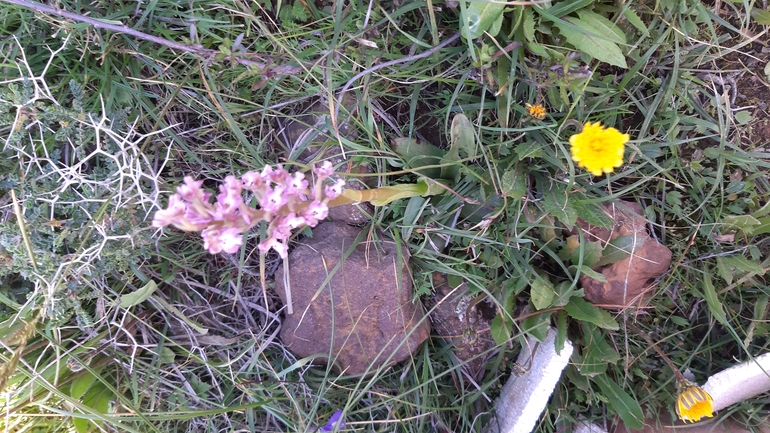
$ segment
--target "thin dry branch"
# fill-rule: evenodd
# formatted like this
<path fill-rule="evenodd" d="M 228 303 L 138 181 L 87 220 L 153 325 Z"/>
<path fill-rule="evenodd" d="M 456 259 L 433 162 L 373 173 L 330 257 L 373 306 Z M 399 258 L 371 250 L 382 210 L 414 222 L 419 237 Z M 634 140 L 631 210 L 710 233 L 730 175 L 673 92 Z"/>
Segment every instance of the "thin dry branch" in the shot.
<path fill-rule="evenodd" d="M 205 48 L 199 45 L 187 45 L 144 33 L 123 25 L 112 24 L 96 19 L 42 4 L 24 0 L 0 0 L 0 1 L 28 8 L 37 12 L 65 18 L 71 20 L 86 23 L 94 27 L 128 35 L 164 46 L 172 49 L 189 53 L 202 58 L 207 61 L 213 60 L 220 51 Z M 303 69 L 299 66 L 283 65 L 274 65 L 253 59 L 256 58 L 271 58 L 267 54 L 246 52 L 231 56 L 232 60 L 244 65 L 256 67 L 265 71 L 265 75 L 287 75 L 300 73 Z"/>

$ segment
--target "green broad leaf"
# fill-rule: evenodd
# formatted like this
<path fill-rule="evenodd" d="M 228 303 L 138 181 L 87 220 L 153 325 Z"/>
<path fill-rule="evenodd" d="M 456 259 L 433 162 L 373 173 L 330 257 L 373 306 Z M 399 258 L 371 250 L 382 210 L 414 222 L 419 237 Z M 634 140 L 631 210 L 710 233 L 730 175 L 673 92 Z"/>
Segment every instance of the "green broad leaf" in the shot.
<path fill-rule="evenodd" d="M 576 359 L 576 365 L 582 375 L 589 377 L 593 377 L 606 371 L 608 365 L 616 363 L 620 358 L 618 352 L 611 346 L 607 342 L 603 332 L 597 327 L 582 321 L 582 330 L 584 336 L 582 340 L 582 357 Z"/>
<path fill-rule="evenodd" d="M 719 276 L 729 285 L 733 283 L 735 269 L 727 264 L 723 257 L 716 257 L 716 269 Z"/>
<path fill-rule="evenodd" d="M 606 228 L 611 228 L 614 223 L 613 219 L 606 213 L 603 207 L 597 204 L 587 202 L 584 196 L 580 195 L 576 195 L 575 198 L 580 197 L 580 198 L 571 200 L 573 206 L 580 216 L 580 219 L 595 226 Z"/>
<path fill-rule="evenodd" d="M 613 22 L 601 15 L 586 9 L 582 9 L 577 12 L 580 18 L 580 20 L 590 25 L 593 30 L 597 33 L 611 41 L 621 45 L 626 43 L 625 33 Z"/>
<path fill-rule="evenodd" d="M 745 273 L 760 275 L 764 275 L 765 272 L 763 266 L 759 263 L 755 261 L 750 260 L 745 257 L 741 255 L 735 255 L 733 256 L 727 256 L 723 257 L 724 262 L 729 266 Z"/>
<path fill-rule="evenodd" d="M 591 24 L 576 18 L 571 17 L 554 23 L 557 27 L 568 43 L 574 46 L 579 50 L 595 58 L 600 61 L 623 68 L 627 68 L 625 58 L 620 49 L 616 43 L 599 34 L 593 29 Z"/>
<path fill-rule="evenodd" d="M 525 39 L 529 42 L 535 42 L 535 21 L 533 12 L 531 8 L 524 8 L 524 13 L 522 26 L 523 32 Z"/>
<path fill-rule="evenodd" d="M 581 274 L 584 274 L 595 280 L 603 283 L 607 281 L 606 277 L 601 273 L 594 270 L 587 266 L 583 266 L 579 268 Z"/>
<path fill-rule="evenodd" d="M 577 289 L 568 281 L 564 281 L 555 286 L 555 290 L 556 294 L 555 298 L 552 302 L 552 306 L 557 307 L 563 307 L 574 297 L 582 298 L 584 295 L 583 289 Z"/>
<path fill-rule="evenodd" d="M 450 154 L 452 149 L 457 149 L 457 155 L 466 155 L 471 158 L 475 158 L 477 154 L 477 149 L 474 131 L 472 124 L 464 114 L 461 113 L 454 116 L 450 130 L 450 137 L 451 141 Z"/>
<path fill-rule="evenodd" d="M 757 235 L 770 233 L 770 217 L 765 217 L 763 218 L 759 218 L 760 225 L 755 228 L 754 231 L 754 235 Z"/>
<path fill-rule="evenodd" d="M 505 91 L 501 91 L 497 97 L 496 106 L 498 114 L 497 116 L 501 127 L 506 128 L 510 123 L 511 118 L 510 114 L 511 110 L 511 93 L 509 87 Z M 511 76 L 511 62 L 509 58 L 505 56 L 498 57 L 495 75 L 498 83 L 508 83 Z M 502 152 L 500 156 L 504 156 Z"/>
<path fill-rule="evenodd" d="M 490 324 L 490 332 L 494 340 L 498 345 L 502 345 L 507 343 L 511 338 L 513 334 L 513 324 L 510 320 L 504 321 L 502 316 L 499 314 L 494 317 Z"/>
<path fill-rule="evenodd" d="M 765 204 L 762 208 L 758 209 L 751 214 L 753 217 L 758 219 L 769 214 L 770 214 L 770 200 L 769 202 Z M 768 65 L 770 65 L 770 62 L 768 62 Z"/>
<path fill-rule="evenodd" d="M 589 378 L 580 374 L 574 363 L 569 364 L 565 370 L 565 375 L 569 381 L 579 389 L 586 393 L 591 393 L 591 386 Z M 576 359 L 574 354 L 572 360 Z"/>
<path fill-rule="evenodd" d="M 497 19 L 498 20 L 495 20 L 487 31 L 492 37 L 494 37 L 499 34 L 500 31 L 502 27 L 504 15 L 500 14 Z"/>
<path fill-rule="evenodd" d="M 645 24 L 633 9 L 627 8 L 622 12 L 627 21 L 637 29 L 641 33 L 648 38 L 650 36 L 649 32 Z"/>
<path fill-rule="evenodd" d="M 528 51 L 538 56 L 543 57 L 548 57 L 548 54 L 545 47 L 543 45 L 531 42 L 525 43 L 526 47 L 527 51 Z M 768 72 L 768 76 L 770 77 L 770 72 Z"/>
<path fill-rule="evenodd" d="M 175 354 L 171 348 L 164 346 L 160 351 L 159 355 L 159 359 L 162 363 L 166 364 L 170 364 L 174 362 L 175 358 Z"/>
<path fill-rule="evenodd" d="M 601 259 L 602 255 L 602 248 L 599 242 L 584 241 L 582 244 L 582 257 L 583 259 L 582 264 L 593 269 Z M 573 264 L 577 265 L 580 261 L 581 249 L 580 250 L 580 243 L 577 248 L 570 254 L 568 258 Z"/>
<path fill-rule="evenodd" d="M 644 416 L 639 403 L 622 388 L 605 374 L 601 374 L 593 378 L 594 382 L 598 385 L 602 393 L 607 398 L 610 405 L 623 421 L 627 428 L 636 429 L 640 429 L 644 428 Z"/>
<path fill-rule="evenodd" d="M 462 32 L 466 39 L 472 40 L 482 36 L 485 32 L 490 31 L 490 35 L 494 37 L 497 33 L 492 34 L 491 30 L 502 17 L 506 5 L 504 2 L 478 1 L 465 0 L 465 8 L 461 10 L 462 14 L 461 18 L 462 22 Z M 500 28 L 497 28 L 498 33 Z"/>
<path fill-rule="evenodd" d="M 636 235 L 628 235 L 619 237 L 609 242 L 605 248 L 604 248 L 601 260 L 596 265 L 596 267 L 605 266 L 619 261 L 628 258 L 642 247 L 647 237 Z"/>
<path fill-rule="evenodd" d="M 514 152 L 521 161 L 527 158 L 536 158 L 544 156 L 545 154 L 540 144 L 531 140 L 530 142 L 527 142 L 519 144 L 514 148 Z"/>
<path fill-rule="evenodd" d="M 537 277 L 530 285 L 530 296 L 532 303 L 536 310 L 541 310 L 551 306 L 556 293 L 552 283 L 547 278 Z"/>
<path fill-rule="evenodd" d="M 740 125 L 745 125 L 749 123 L 753 120 L 753 117 L 749 111 L 742 111 L 735 113 L 734 118 L 736 122 Z"/>
<path fill-rule="evenodd" d="M 517 199 L 521 199 L 525 196 L 527 191 L 526 182 L 526 173 L 521 168 L 519 164 L 516 164 L 515 166 L 505 171 L 501 180 L 501 191 L 505 196 Z"/>
<path fill-rule="evenodd" d="M 93 386 L 87 394 L 83 397 L 82 402 L 85 406 L 89 407 L 99 414 L 106 414 L 109 409 L 110 401 L 116 397 L 114 393 L 101 384 L 98 384 Z M 94 431 L 98 431 L 101 429 L 95 429 L 93 423 L 102 426 L 103 420 L 91 420 L 84 418 L 73 418 L 73 419 L 73 424 L 78 433 L 85 433 Z"/>
<path fill-rule="evenodd" d="M 600 242 L 592 242 L 584 242 L 583 259 L 583 264 L 590 268 L 594 268 L 601 259 L 602 255 L 602 250 Z"/>
<path fill-rule="evenodd" d="M 601 328 L 612 330 L 619 330 L 619 325 L 615 320 L 610 313 L 603 309 L 595 306 L 589 302 L 582 298 L 572 297 L 564 307 L 564 311 L 572 318 L 585 322 L 591 323 Z"/>
<path fill-rule="evenodd" d="M 690 325 L 690 321 L 683 317 L 674 315 L 669 317 L 669 320 L 676 325 L 681 327 L 684 326 L 688 326 Z"/>
<path fill-rule="evenodd" d="M 566 15 L 586 7 L 592 4 L 595 0 L 577 0 L 573 1 L 565 1 L 555 2 L 554 5 L 547 9 L 547 12 L 550 16 L 559 17 Z M 540 9 L 538 5 L 535 9 Z"/>
<path fill-rule="evenodd" d="M 551 190 L 545 193 L 542 202 L 544 210 L 557 218 L 571 230 L 576 223 L 578 215 L 576 210 L 572 205 L 569 199 L 570 196 L 565 186 L 556 183 Z"/>
<path fill-rule="evenodd" d="M 703 286 L 704 298 L 707 303 L 707 307 L 717 321 L 723 325 L 728 326 L 726 313 L 723 304 L 719 301 L 718 296 L 712 282 L 711 277 L 707 269 L 703 277 Z"/>
<path fill-rule="evenodd" d="M 70 388 L 70 396 L 74 398 L 79 400 L 90 389 L 92 385 L 96 380 L 96 376 L 92 372 L 87 370 L 83 370 L 81 375 L 77 376 L 72 382 Z"/>
<path fill-rule="evenodd" d="M 410 138 L 396 138 L 391 141 L 391 146 L 394 152 L 401 157 L 407 168 L 414 169 L 418 173 L 431 178 L 438 178 L 441 172 L 441 168 L 419 169 L 425 166 L 438 165 L 446 152 L 431 144 Z"/>
<path fill-rule="evenodd" d="M 121 296 L 120 305 L 123 308 L 129 308 L 133 306 L 137 305 L 143 302 L 153 294 L 157 289 L 157 284 L 153 280 L 149 280 L 144 286 L 135 291 Z"/>
<path fill-rule="evenodd" d="M 730 215 L 723 218 L 721 222 L 725 227 L 732 228 L 736 228 L 741 230 L 745 232 L 749 235 L 754 235 L 754 229 L 761 224 L 759 220 L 751 215 Z"/>
<path fill-rule="evenodd" d="M 550 323 L 552 312 L 541 314 L 535 314 L 526 318 L 521 324 L 521 328 L 523 332 L 532 336 L 542 342 L 545 341 Z"/>
<path fill-rule="evenodd" d="M 761 9 L 754 8 L 751 13 L 752 16 L 757 24 L 762 25 L 770 25 L 770 11 L 761 10 Z"/>

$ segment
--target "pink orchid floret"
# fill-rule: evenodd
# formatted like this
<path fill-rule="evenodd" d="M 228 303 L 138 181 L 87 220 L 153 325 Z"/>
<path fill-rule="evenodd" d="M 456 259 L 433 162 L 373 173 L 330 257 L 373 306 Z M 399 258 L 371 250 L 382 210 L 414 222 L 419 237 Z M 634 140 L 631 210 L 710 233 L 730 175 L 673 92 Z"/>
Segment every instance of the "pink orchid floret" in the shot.
<path fill-rule="evenodd" d="M 301 215 L 306 221 L 309 226 L 313 227 L 317 225 L 319 221 L 327 217 L 328 215 L 328 207 L 325 203 L 316 200 L 310 203 L 310 205 L 301 212 Z"/>
<path fill-rule="evenodd" d="M 313 172 L 322 180 L 326 179 L 332 175 L 334 171 L 333 166 L 330 161 L 325 161 L 319 166 L 317 165 L 313 167 Z"/>
<path fill-rule="evenodd" d="M 249 171 L 239 179 L 234 176 L 226 176 L 214 203 L 210 202 L 211 194 L 202 189 L 203 182 L 187 176 L 174 194 L 170 196 L 167 208 L 155 213 L 152 224 L 156 227 L 171 225 L 185 231 L 200 231 L 204 242 L 204 248 L 211 253 L 236 253 L 242 246 L 243 234 L 262 221 L 269 223 L 267 231 L 269 237 L 257 246 L 263 255 L 273 248 L 283 259 L 287 257 L 289 239 L 293 230 L 307 226 L 314 227 L 328 216 L 328 202 L 341 196 L 345 182 L 340 179 L 324 186 L 324 181 L 334 174 L 332 163 L 326 161 L 312 170 L 315 175 L 313 192 L 309 190 L 309 183 L 304 173 L 296 172 L 292 175 L 282 167 L 265 166 L 261 172 Z M 253 199 L 258 204 L 259 209 L 246 205 L 243 194 L 246 190 L 249 201 Z"/>
<path fill-rule="evenodd" d="M 204 248 L 212 254 L 216 254 L 222 252 L 231 253 L 236 253 L 239 249 L 242 243 L 242 235 L 237 229 L 233 227 L 221 229 L 214 226 L 210 226 L 202 231 L 202 237 L 204 241 Z"/>
<path fill-rule="evenodd" d="M 273 214 L 277 214 L 283 206 L 285 206 L 288 202 L 288 197 L 285 193 L 285 186 L 280 184 L 274 186 L 259 202 L 261 208 L 266 212 Z"/>
<path fill-rule="evenodd" d="M 258 248 L 261 254 L 266 254 L 272 249 L 278 253 L 281 258 L 286 258 L 288 254 L 288 248 L 285 243 L 280 241 L 273 237 L 269 237 L 269 238 L 262 242 L 258 244 Z"/>
<path fill-rule="evenodd" d="M 345 184 L 345 181 L 341 179 L 337 179 L 333 184 L 325 186 L 325 194 L 328 199 L 332 200 L 338 197 L 342 194 L 343 188 Z"/>
<path fill-rule="evenodd" d="M 201 187 L 204 181 L 194 181 L 191 176 L 186 176 L 184 179 L 184 184 L 179 186 L 177 189 L 177 193 L 186 200 L 192 202 L 201 201 L 203 202 L 208 201 L 209 194 L 203 191 Z"/>

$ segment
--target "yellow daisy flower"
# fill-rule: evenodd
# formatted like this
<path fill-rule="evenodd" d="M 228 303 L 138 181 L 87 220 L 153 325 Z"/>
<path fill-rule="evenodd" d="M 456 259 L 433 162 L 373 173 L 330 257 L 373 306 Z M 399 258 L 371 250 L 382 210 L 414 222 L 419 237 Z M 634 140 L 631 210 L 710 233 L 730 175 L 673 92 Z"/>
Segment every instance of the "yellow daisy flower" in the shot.
<path fill-rule="evenodd" d="M 679 390 L 677 398 L 676 411 L 677 415 L 685 422 L 689 421 L 693 422 L 698 421 L 704 417 L 713 417 L 713 399 L 706 391 L 694 384 L 687 381 L 679 383 Z"/>
<path fill-rule="evenodd" d="M 570 137 L 572 159 L 595 176 L 599 176 L 603 173 L 610 173 L 623 164 L 623 160 L 625 144 L 630 138 L 629 134 L 624 134 L 612 127 L 606 128 L 601 126 L 600 122 L 593 123 L 587 122 L 581 132 Z"/>
<path fill-rule="evenodd" d="M 544 119 L 546 114 L 546 110 L 544 106 L 540 104 L 534 105 L 527 103 L 525 105 L 528 115 L 534 118 L 540 120 Z"/>

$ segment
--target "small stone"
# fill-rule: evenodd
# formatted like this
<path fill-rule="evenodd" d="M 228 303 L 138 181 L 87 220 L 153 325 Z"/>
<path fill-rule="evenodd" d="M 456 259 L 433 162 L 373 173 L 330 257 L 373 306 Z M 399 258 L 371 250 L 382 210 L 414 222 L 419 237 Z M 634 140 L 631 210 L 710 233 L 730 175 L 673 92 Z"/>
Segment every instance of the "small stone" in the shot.
<path fill-rule="evenodd" d="M 580 219 L 576 223 L 584 230 L 586 241 L 599 242 L 603 245 L 619 237 L 632 235 L 644 238 L 644 244 L 628 257 L 597 270 L 603 274 L 608 281 L 602 283 L 586 275 L 581 276 L 580 281 L 585 293 L 585 298 L 593 303 L 621 307 L 643 304 L 651 293 L 651 281 L 665 273 L 670 266 L 672 254 L 670 250 L 648 235 L 642 207 L 635 203 L 620 201 L 605 205 L 605 212 L 616 222 L 611 229 L 594 226 Z"/>
<path fill-rule="evenodd" d="M 445 275 L 434 272 L 432 276 L 435 292 L 428 297 L 426 304 L 431 310 L 430 318 L 435 332 L 444 337 L 444 340 L 452 346 L 452 352 L 457 359 L 464 363 L 464 367 L 471 377 L 477 380 L 482 379 L 485 372 L 484 365 L 486 360 L 483 354 L 496 345 L 489 330 L 491 319 L 496 315 L 496 310 L 485 301 L 474 304 L 475 295 L 471 294 L 466 282 L 455 289 L 448 282 Z"/>
<path fill-rule="evenodd" d="M 430 326 L 419 302 L 413 302 L 412 278 L 408 262 L 408 250 L 402 246 L 400 257 L 395 243 L 386 239 L 380 233 L 378 242 L 367 242 L 366 238 L 354 248 L 337 269 L 339 263 L 362 230 L 340 222 L 324 222 L 313 229 L 313 237 L 304 239 L 289 255 L 290 282 L 295 314 L 285 316 L 280 335 L 285 345 L 299 357 L 331 353 L 335 368 L 347 374 L 369 373 L 384 365 L 389 365 L 409 358 L 430 335 Z M 283 268 L 276 273 L 277 293 L 285 303 Z"/>

